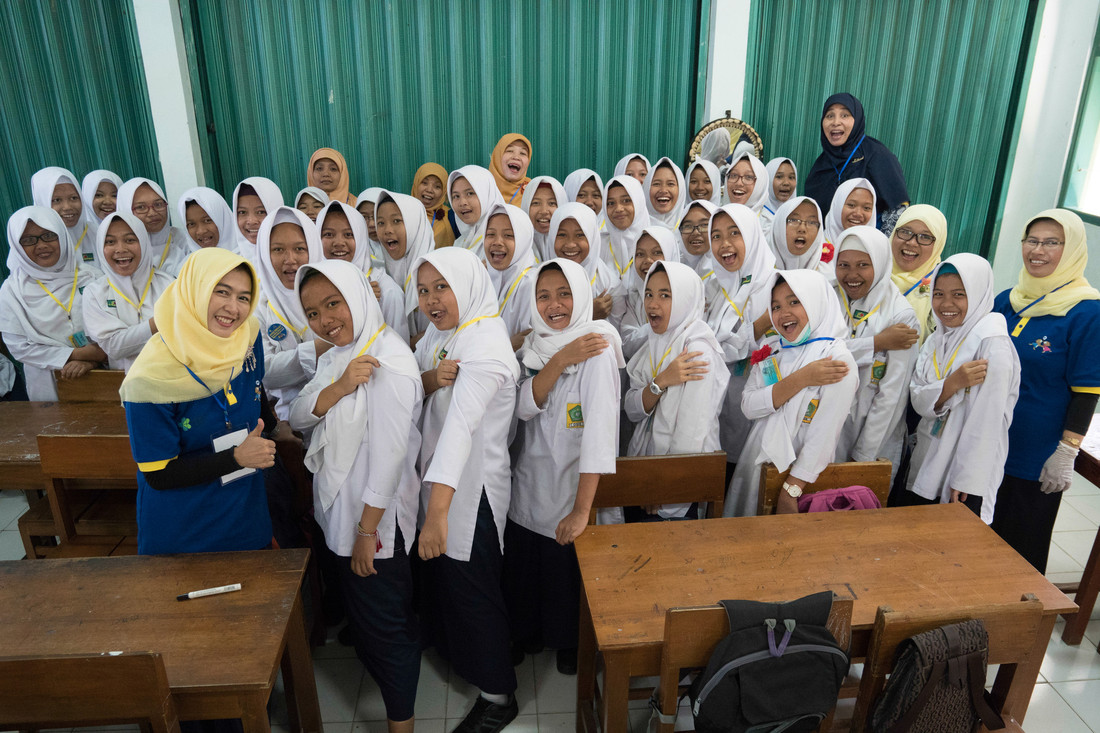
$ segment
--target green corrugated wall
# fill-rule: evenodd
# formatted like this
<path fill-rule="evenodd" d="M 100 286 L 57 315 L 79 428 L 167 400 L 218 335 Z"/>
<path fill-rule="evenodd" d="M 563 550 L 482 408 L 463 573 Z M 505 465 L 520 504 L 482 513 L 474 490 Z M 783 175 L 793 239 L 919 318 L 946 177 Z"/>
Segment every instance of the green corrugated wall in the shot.
<path fill-rule="evenodd" d="M 769 158 L 781 155 L 795 159 L 803 182 L 821 149 L 819 138 L 822 103 L 833 91 L 849 91 L 860 99 L 866 112 L 866 133 L 884 142 L 900 159 L 913 203 L 931 203 L 945 212 L 950 230 L 945 255 L 962 250 L 992 255 L 990 240 L 1007 154 L 1036 3 L 987 0 L 919 0 L 806 2 L 802 0 L 753 0 L 744 116 L 763 136 Z"/>
<path fill-rule="evenodd" d="M 705 70 L 699 75 L 700 34 L 705 41 L 710 2 L 558 1 L 453 0 L 325 2 L 297 0 L 275 3 L 232 0 L 181 0 L 208 185 L 227 193 L 247 175 L 265 175 L 278 182 L 288 200 L 305 184 L 305 169 L 311 153 L 320 146 L 336 147 L 348 159 L 352 195 L 372 184 L 408 192 L 416 167 L 430 159 L 450 169 L 468 163 L 487 165 L 492 147 L 504 132 L 526 133 L 534 147 L 530 173 L 563 177 L 577 167 L 592 167 L 609 176 L 617 159 L 631 151 L 683 160 L 695 130 Z"/>
<path fill-rule="evenodd" d="M 31 203 L 29 180 L 34 171 L 51 164 L 69 168 L 80 178 L 92 169 L 107 168 L 126 178 L 139 174 L 160 179 L 160 169 L 131 0 L 0 0 L 0 139 L 0 154 L 5 162 L 0 182 L 0 200 L 4 222 L 13 211 Z M 7 236 L 0 238 L 0 275 L 6 276 Z"/>

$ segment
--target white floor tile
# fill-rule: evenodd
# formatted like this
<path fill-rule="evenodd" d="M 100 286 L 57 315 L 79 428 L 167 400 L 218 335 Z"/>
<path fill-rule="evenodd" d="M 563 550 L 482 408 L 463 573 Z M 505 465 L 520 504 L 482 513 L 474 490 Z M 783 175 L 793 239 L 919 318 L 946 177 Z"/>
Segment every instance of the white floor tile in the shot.
<path fill-rule="evenodd" d="M 523 662 L 515 668 L 517 679 L 517 689 L 515 694 L 519 705 L 519 716 L 535 715 L 539 712 L 535 682 L 535 658 L 528 654 Z M 543 654 L 553 654 L 553 652 L 543 652 Z"/>
<path fill-rule="evenodd" d="M 1030 733 L 1092 733 L 1090 728 L 1050 684 L 1036 684 L 1023 725 L 1024 729 Z"/>
<path fill-rule="evenodd" d="M 28 505 L 24 492 L 19 491 L 5 490 L 0 493 L 0 530 L 11 529 L 17 529 L 17 521 L 20 516 L 27 511 Z"/>
<path fill-rule="evenodd" d="M 1094 529 L 1097 523 L 1091 521 L 1072 505 L 1072 500 L 1066 495 L 1060 505 L 1054 528 L 1054 532 Z"/>
<path fill-rule="evenodd" d="M 379 687 L 372 676 L 364 670 L 358 694 L 354 715 L 354 721 L 385 721 L 387 716 L 383 699 Z M 366 733 L 360 731 L 356 733 Z"/>
<path fill-rule="evenodd" d="M 364 669 L 358 659 L 323 659 L 314 661 L 315 678 L 323 723 L 353 722 L 362 679 L 365 673 Z M 344 732 L 350 731 L 350 726 Z"/>
<path fill-rule="evenodd" d="M 1096 528 L 1083 530 L 1054 532 L 1052 541 L 1083 567 L 1087 561 L 1097 534 Z"/>
<path fill-rule="evenodd" d="M 1079 579 L 1083 570 L 1084 560 L 1079 561 L 1066 552 L 1062 547 L 1052 541 L 1049 553 L 1047 565 L 1047 575 L 1048 579 L 1054 573 L 1062 573 L 1075 572 L 1075 579 Z"/>
<path fill-rule="evenodd" d="M 556 669 L 556 651 L 545 651 L 536 656 L 534 662 L 534 682 L 538 713 L 540 717 L 545 714 L 576 714 L 577 677 L 562 675 Z"/>
<path fill-rule="evenodd" d="M 446 707 L 446 716 L 447 720 L 456 719 L 460 722 L 470 710 L 479 692 L 476 688 L 465 681 L 451 669 L 449 680 Z"/>
<path fill-rule="evenodd" d="M 415 727 L 416 733 L 445 733 L 450 730 L 446 725 L 447 721 L 443 718 L 423 719 L 418 716 L 415 722 Z M 353 733 L 359 733 L 359 732 L 353 729 Z"/>
<path fill-rule="evenodd" d="M 422 656 L 420 677 L 418 682 L 417 697 L 415 707 L 415 713 L 417 720 L 417 728 L 419 731 L 421 720 L 438 719 L 442 722 L 446 715 L 446 706 L 448 691 L 449 666 L 433 651 L 429 650 Z"/>
<path fill-rule="evenodd" d="M 1096 523 L 1100 523 L 1100 493 L 1089 493 L 1064 497 L 1062 502 L 1069 504 L 1092 522 Z"/>
<path fill-rule="evenodd" d="M 575 714 L 558 713 L 554 714 L 545 714 L 541 713 L 537 716 L 538 728 L 539 733 L 566 733 L 576 730 L 576 718 Z"/>
<path fill-rule="evenodd" d="M 1093 645 L 1083 643 L 1075 646 L 1066 645 L 1060 638 L 1065 623 L 1059 621 L 1048 647 L 1041 668 L 1041 673 L 1044 679 L 1050 682 L 1057 682 L 1100 679 L 1100 656 Z"/>
<path fill-rule="evenodd" d="M 522 715 L 513 720 L 505 729 L 509 733 L 539 733 L 538 715 Z M 448 718 L 446 721 L 446 730 L 451 731 L 462 722 L 462 717 L 458 718 Z M 416 732 L 419 733 L 419 727 Z M 419 726 L 419 720 L 417 724 Z"/>
<path fill-rule="evenodd" d="M 1100 678 L 1092 680 L 1054 683 L 1053 686 L 1060 696 L 1064 699 L 1080 718 L 1095 729 L 1100 727 Z"/>
<path fill-rule="evenodd" d="M 325 646 L 315 647 L 312 651 L 312 655 L 314 659 L 351 659 L 357 658 L 354 647 L 341 644 L 336 640 L 336 636 L 342 626 L 336 626 L 328 629 L 327 640 Z"/>
<path fill-rule="evenodd" d="M 1081 643 L 1083 645 L 1090 645 L 1095 649 L 1100 641 L 1100 618 L 1090 620 L 1085 629 L 1085 637 Z"/>
<path fill-rule="evenodd" d="M 631 733 L 648 733 L 649 729 L 649 724 L 650 712 L 648 708 L 629 709 L 628 714 Z"/>
<path fill-rule="evenodd" d="M 0 530 L 0 561 L 17 560 L 22 560 L 25 556 L 25 552 L 22 540 L 17 529 Z"/>
<path fill-rule="evenodd" d="M 1100 488 L 1075 472 L 1071 486 L 1066 492 L 1065 497 L 1073 497 L 1095 495 L 1100 495 Z"/>

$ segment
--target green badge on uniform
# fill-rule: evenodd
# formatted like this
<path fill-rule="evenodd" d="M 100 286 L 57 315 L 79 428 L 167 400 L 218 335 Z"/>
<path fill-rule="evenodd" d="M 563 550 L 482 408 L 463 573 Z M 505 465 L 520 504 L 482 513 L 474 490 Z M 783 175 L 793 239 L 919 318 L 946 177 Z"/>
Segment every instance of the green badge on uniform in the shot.
<path fill-rule="evenodd" d="M 115 300 L 109 298 L 106 302 L 107 307 L 112 308 L 116 308 L 116 304 Z"/>
<path fill-rule="evenodd" d="M 750 274 L 745 276 L 741 279 L 741 283 L 740 283 L 742 286 L 750 283 L 752 279 L 752 275 Z"/>
<path fill-rule="evenodd" d="M 815 415 L 819 405 L 819 399 L 815 398 L 810 401 L 805 414 L 802 420 L 803 423 L 807 424 L 811 423 Z"/>
<path fill-rule="evenodd" d="M 852 317 L 857 321 L 861 321 L 867 317 L 868 313 L 860 310 L 856 310 L 852 313 Z"/>
<path fill-rule="evenodd" d="M 190 419 L 186 417 L 180 421 L 180 426 L 182 430 L 187 431 L 191 429 Z"/>
<path fill-rule="evenodd" d="M 94 262 L 94 253 L 87 253 L 82 253 L 83 261 L 86 262 Z"/>
<path fill-rule="evenodd" d="M 871 375 L 871 381 L 877 383 L 886 375 L 886 363 L 881 361 L 874 361 L 872 366 Z"/>
<path fill-rule="evenodd" d="M 583 428 L 584 426 L 582 407 L 580 403 L 568 403 L 566 414 L 566 428 Z"/>

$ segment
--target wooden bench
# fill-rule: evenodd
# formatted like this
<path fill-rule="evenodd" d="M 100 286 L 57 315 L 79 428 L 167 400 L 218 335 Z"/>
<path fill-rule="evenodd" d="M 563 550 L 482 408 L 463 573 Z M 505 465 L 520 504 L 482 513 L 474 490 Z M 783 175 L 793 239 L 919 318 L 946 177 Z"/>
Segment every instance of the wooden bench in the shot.
<path fill-rule="evenodd" d="M 85 656 L 16 657 L 0 658 L 0 726 L 7 728 L 33 729 L 78 726 L 93 726 L 122 723 L 141 723 L 143 729 L 159 733 L 178 733 L 180 729 L 175 702 L 170 690 L 161 654 L 128 652 Z"/>
<path fill-rule="evenodd" d="M 658 690 L 659 710 L 666 720 L 675 720 L 679 698 L 687 691 L 679 685 L 684 669 L 701 669 L 705 667 L 717 643 L 729 634 L 729 621 L 725 609 L 719 605 L 712 606 L 669 608 L 665 614 L 664 640 L 661 652 L 660 678 Z M 843 650 L 850 646 L 853 600 L 837 598 L 835 594 L 827 626 Z M 658 723 L 658 733 L 672 733 L 675 723 Z M 831 712 L 820 728 L 827 731 L 832 717 Z"/>
<path fill-rule="evenodd" d="M 119 390 L 126 373 L 118 370 L 93 369 L 83 376 L 75 379 L 62 378 L 60 371 L 55 370 L 54 375 L 58 396 L 58 402 L 98 402 L 109 403 L 117 405 L 121 404 Z"/>
<path fill-rule="evenodd" d="M 988 634 L 988 664 L 999 665 L 992 692 L 995 707 L 1005 719 L 1007 730 L 1021 730 L 1016 720 L 1023 718 L 1030 698 L 1030 685 L 1026 693 L 1016 683 L 1017 677 L 1021 680 L 1034 679 L 1042 662 L 1048 640 L 1040 631 L 1044 605 L 1029 593 L 1020 602 L 970 607 L 946 613 L 924 611 L 896 612 L 885 606 L 878 609 L 856 701 L 851 728 L 852 733 L 861 733 L 869 727 L 871 707 L 884 688 L 887 674 L 891 671 L 897 646 L 911 636 L 946 625 L 970 619 L 981 619 Z"/>
<path fill-rule="evenodd" d="M 886 460 L 868 462 L 831 463 L 822 471 L 817 480 L 803 489 L 804 493 L 809 494 L 824 490 L 858 485 L 870 488 L 879 500 L 882 506 L 886 507 L 890 489 L 892 463 Z M 757 515 L 769 515 L 775 513 L 779 493 L 782 489 L 782 485 L 789 475 L 789 471 L 779 472 L 773 464 L 765 463 L 761 468 Z"/>
<path fill-rule="evenodd" d="M 710 453 L 616 458 L 616 473 L 601 476 L 593 502 L 589 523 L 595 524 L 596 509 L 626 506 L 704 502 L 708 503 L 707 517 L 721 517 L 726 493 L 725 471 L 727 458 L 724 451 Z"/>
<path fill-rule="evenodd" d="M 1085 564 L 1081 580 L 1077 583 L 1062 583 L 1056 584 L 1063 592 L 1074 595 L 1074 599 L 1080 610 L 1073 614 L 1065 614 L 1066 622 L 1061 639 L 1068 644 L 1075 645 L 1081 642 L 1100 590 L 1100 530 L 1098 530 L 1088 558 Z M 1078 454 L 1075 464 L 1075 471 L 1096 486 L 1100 486 L 1100 460 L 1083 448 Z M 1100 653 L 1100 643 L 1096 649 Z"/>

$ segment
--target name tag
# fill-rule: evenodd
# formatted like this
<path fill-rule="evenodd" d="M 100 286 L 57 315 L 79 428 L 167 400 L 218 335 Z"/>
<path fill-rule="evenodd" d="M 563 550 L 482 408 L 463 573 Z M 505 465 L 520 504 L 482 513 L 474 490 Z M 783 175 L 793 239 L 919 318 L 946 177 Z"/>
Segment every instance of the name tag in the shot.
<path fill-rule="evenodd" d="M 69 337 L 70 343 L 76 348 L 87 346 L 89 342 L 83 330 L 81 330 L 73 334 Z"/>
<path fill-rule="evenodd" d="M 567 403 L 566 418 L 566 428 L 583 428 L 584 426 L 582 407 L 580 403 Z"/>
<path fill-rule="evenodd" d="M 949 417 L 950 413 L 949 411 L 948 413 L 936 419 L 931 428 L 931 436 L 937 438 L 941 436 L 944 427 Z"/>
<path fill-rule="evenodd" d="M 801 422 L 805 424 L 810 424 L 815 416 L 819 406 L 819 398 L 815 398 L 810 401 L 805 414 Z"/>
<path fill-rule="evenodd" d="M 762 375 L 764 379 L 765 385 L 775 385 L 781 378 L 776 358 L 772 356 L 761 363 Z"/>
<path fill-rule="evenodd" d="M 887 366 L 885 362 L 876 360 L 873 363 L 871 373 L 871 384 L 878 384 L 885 375 Z"/>

